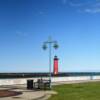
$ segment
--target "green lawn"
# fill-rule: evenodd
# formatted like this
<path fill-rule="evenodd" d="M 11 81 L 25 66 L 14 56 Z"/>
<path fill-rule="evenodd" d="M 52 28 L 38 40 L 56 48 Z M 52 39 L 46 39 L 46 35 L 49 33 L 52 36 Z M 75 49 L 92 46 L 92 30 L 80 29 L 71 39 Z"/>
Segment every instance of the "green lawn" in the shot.
<path fill-rule="evenodd" d="M 58 94 L 57 95 L 53 95 L 49 100 L 100 100 L 100 82 L 93 82 L 89 83 L 85 83 L 71 84 L 62 85 L 54 86 L 53 89 L 54 90 L 58 92 Z"/>

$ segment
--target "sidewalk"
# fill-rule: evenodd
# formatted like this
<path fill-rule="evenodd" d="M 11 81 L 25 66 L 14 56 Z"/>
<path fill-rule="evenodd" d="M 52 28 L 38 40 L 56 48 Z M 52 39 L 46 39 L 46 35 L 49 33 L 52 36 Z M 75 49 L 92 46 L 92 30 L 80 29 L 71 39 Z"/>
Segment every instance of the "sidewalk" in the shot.
<path fill-rule="evenodd" d="M 52 94 L 56 94 L 56 92 L 49 90 L 51 91 L 45 91 L 41 90 L 43 91 L 28 90 L 26 89 L 25 85 L 13 85 L 11 86 L 0 86 L 0 90 L 4 90 L 15 91 L 22 92 L 22 94 L 20 95 L 15 96 L 5 97 L 0 98 L 0 100 L 15 100 L 13 99 L 18 100 L 47 100 L 47 98 L 49 98 Z"/>

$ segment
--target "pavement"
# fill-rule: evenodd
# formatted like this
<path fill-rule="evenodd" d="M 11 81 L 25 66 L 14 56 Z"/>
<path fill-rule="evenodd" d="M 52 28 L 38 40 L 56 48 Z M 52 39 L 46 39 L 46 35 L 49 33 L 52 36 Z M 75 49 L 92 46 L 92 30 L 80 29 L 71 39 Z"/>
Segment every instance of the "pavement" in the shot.
<path fill-rule="evenodd" d="M 51 95 L 56 94 L 58 94 L 54 91 L 50 90 L 27 90 L 26 85 L 13 85 L 9 86 L 0 86 L 0 90 L 5 90 L 14 91 L 18 92 L 16 91 L 21 92 L 22 92 L 22 94 L 15 96 L 5 97 L 1 97 L 0 100 L 47 100 Z"/>

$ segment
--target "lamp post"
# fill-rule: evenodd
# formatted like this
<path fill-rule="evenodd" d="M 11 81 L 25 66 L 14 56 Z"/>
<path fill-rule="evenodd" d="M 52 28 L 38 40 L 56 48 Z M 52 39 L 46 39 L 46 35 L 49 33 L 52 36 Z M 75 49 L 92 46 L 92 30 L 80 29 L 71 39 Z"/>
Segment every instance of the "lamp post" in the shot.
<path fill-rule="evenodd" d="M 51 37 L 48 37 L 50 38 L 46 41 L 45 41 L 43 45 L 43 49 L 46 50 L 47 48 L 47 44 L 49 48 L 49 74 L 50 86 L 50 90 L 51 88 L 51 49 L 52 45 L 56 50 L 58 47 L 57 41 L 53 41 Z"/>

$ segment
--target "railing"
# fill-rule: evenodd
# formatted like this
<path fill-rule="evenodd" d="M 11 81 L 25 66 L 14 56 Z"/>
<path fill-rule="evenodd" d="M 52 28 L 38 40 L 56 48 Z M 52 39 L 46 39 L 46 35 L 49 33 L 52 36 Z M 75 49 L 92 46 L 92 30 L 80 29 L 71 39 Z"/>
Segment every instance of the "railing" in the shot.
<path fill-rule="evenodd" d="M 35 84 L 32 86 L 36 89 L 45 89 L 43 90 L 47 89 L 50 89 L 50 85 L 51 81 L 49 80 L 38 79 L 37 82 L 32 83 Z"/>

